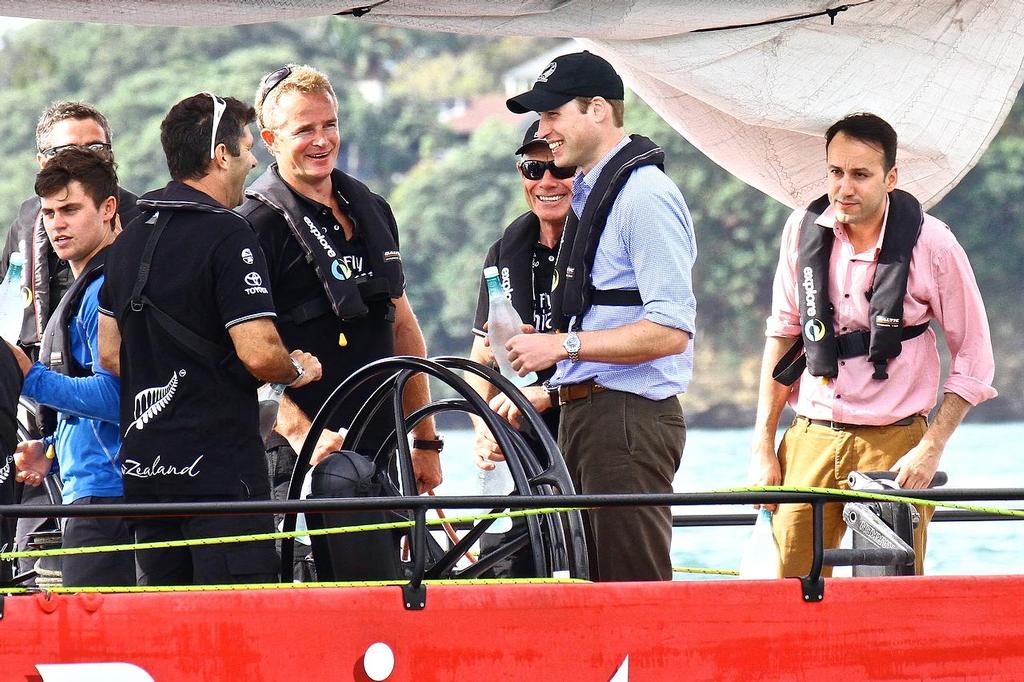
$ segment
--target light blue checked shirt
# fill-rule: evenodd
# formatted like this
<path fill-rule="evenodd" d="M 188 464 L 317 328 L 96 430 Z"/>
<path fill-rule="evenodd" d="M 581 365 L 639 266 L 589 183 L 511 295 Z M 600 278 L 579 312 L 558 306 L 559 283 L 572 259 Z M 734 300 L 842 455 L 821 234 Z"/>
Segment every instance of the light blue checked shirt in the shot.
<path fill-rule="evenodd" d="M 629 365 L 584 361 L 560 361 L 550 383 L 555 385 L 580 383 L 592 379 L 609 389 L 633 393 L 656 401 L 685 392 L 692 375 L 696 306 L 691 280 L 691 272 L 697 253 L 691 218 L 682 194 L 667 175 L 654 166 L 642 166 L 633 172 L 612 206 L 606 226 L 600 238 L 592 270 L 592 284 L 597 289 L 638 289 L 644 306 L 592 306 L 584 316 L 581 325 L 574 317 L 571 326 L 579 331 L 612 329 L 645 319 L 663 326 L 679 329 L 690 333 L 691 341 L 683 353 L 665 356 L 645 363 Z M 576 175 L 573 185 L 572 210 L 579 216 L 596 181 L 607 162 L 630 141 L 627 136 L 585 175 Z"/>

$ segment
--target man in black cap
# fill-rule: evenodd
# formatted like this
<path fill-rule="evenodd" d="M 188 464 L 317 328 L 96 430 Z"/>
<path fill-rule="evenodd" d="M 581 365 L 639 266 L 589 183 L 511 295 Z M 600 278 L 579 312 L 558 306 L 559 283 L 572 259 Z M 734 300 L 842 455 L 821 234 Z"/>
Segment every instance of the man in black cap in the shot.
<path fill-rule="evenodd" d="M 516 150 L 517 164 L 529 210 L 514 220 L 488 250 L 483 267 L 496 266 L 499 270 L 505 291 L 522 319 L 541 333 L 554 331 L 551 313 L 551 294 L 557 250 L 570 207 L 572 182 L 576 169 L 556 167 L 546 140 L 537 137 L 539 121 L 535 121 L 526 131 L 522 145 Z M 549 392 L 547 381 L 553 373 L 553 367 L 538 373 L 538 383 L 522 390 L 542 415 L 553 433 L 557 432 L 558 418 L 557 391 Z M 493 364 L 493 355 L 485 342 L 489 304 L 485 280 L 481 277 L 477 308 L 472 331 L 475 336 L 469 359 L 485 364 Z M 500 448 L 482 421 L 474 420 L 476 439 L 474 452 L 478 467 L 493 470 L 493 462 L 503 458 Z M 493 409 L 514 423 L 519 420 L 518 410 L 504 394 L 497 394 L 493 386 L 473 375 L 466 378 L 491 404 Z"/>
<path fill-rule="evenodd" d="M 685 441 L 685 424 L 677 395 L 685 391 L 691 379 L 696 306 L 690 279 L 697 250 L 689 212 L 681 193 L 663 171 L 664 152 L 647 138 L 623 133 L 623 81 L 608 62 L 588 52 L 561 55 L 545 68 L 531 90 L 507 101 L 513 113 L 540 112 L 539 136 L 547 140 L 556 167 L 579 168 L 573 182 L 572 204 L 558 253 L 552 299 L 554 327 L 567 333 L 517 335 L 507 345 L 512 366 L 521 375 L 558 364 L 550 385 L 557 387 L 562 408 L 558 441 L 578 490 L 583 493 L 670 493 Z M 589 514 L 591 578 L 602 580 L 671 580 L 671 508 L 603 508 Z"/>

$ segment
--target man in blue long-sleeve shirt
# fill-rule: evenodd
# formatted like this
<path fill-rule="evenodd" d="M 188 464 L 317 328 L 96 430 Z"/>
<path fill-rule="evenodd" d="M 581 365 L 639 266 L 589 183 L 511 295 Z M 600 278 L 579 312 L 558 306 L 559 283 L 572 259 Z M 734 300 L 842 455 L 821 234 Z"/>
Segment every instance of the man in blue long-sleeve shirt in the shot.
<path fill-rule="evenodd" d="M 123 485 L 118 454 L 121 442 L 119 426 L 119 379 L 98 365 L 98 301 L 106 249 L 115 239 L 114 219 L 117 213 L 117 177 L 108 155 L 77 146 L 60 152 L 37 176 L 35 189 L 41 200 L 43 222 L 54 252 L 69 263 L 76 280 L 52 315 L 43 336 L 39 363 L 32 364 L 22 352 L 15 351 L 25 378 L 23 394 L 58 412 L 55 431 L 46 440 L 22 442 L 16 452 L 19 479 L 30 485 L 39 485 L 50 469 L 49 446 L 53 444 L 61 473 L 64 504 L 102 504 L 122 501 Z M 134 585 L 134 560 L 129 552 L 64 556 L 62 566 L 64 586 Z M 123 518 L 68 518 L 63 537 L 63 548 L 129 543 L 130 538 Z"/>

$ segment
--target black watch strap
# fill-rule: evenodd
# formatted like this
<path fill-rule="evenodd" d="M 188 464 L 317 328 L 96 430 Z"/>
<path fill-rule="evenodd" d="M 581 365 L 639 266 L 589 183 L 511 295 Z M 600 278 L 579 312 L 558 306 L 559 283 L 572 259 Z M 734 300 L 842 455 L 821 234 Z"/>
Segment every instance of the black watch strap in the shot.
<path fill-rule="evenodd" d="M 412 447 L 415 449 L 421 449 L 434 450 L 440 453 L 444 447 L 444 441 L 442 435 L 438 435 L 433 439 L 414 439 Z"/>
<path fill-rule="evenodd" d="M 552 407 L 560 407 L 560 398 L 558 386 L 552 386 L 548 381 L 544 381 L 542 385 L 548 395 Z"/>

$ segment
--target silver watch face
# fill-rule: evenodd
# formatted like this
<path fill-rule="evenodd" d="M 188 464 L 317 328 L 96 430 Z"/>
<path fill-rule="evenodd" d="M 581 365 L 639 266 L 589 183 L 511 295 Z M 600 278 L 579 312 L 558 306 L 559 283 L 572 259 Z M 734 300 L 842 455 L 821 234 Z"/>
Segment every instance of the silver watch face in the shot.
<path fill-rule="evenodd" d="M 580 351 L 581 343 L 577 333 L 570 333 L 563 342 L 563 346 L 566 351 L 570 353 L 574 353 Z"/>

